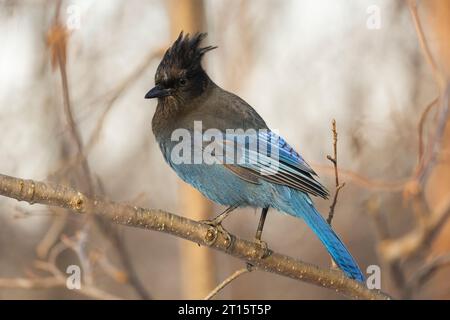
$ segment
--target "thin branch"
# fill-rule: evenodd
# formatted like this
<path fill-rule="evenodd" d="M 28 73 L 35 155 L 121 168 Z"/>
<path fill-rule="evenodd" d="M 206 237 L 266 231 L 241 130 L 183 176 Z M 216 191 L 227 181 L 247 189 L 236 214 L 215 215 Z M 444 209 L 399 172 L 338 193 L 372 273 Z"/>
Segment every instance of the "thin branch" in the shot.
<path fill-rule="evenodd" d="M 439 98 L 436 98 L 429 103 L 422 113 L 418 126 L 418 136 L 419 142 L 418 163 L 414 172 L 410 178 L 393 181 L 388 181 L 370 178 L 349 170 L 343 169 L 339 169 L 339 174 L 356 185 L 372 190 L 389 191 L 408 191 L 408 188 L 417 184 L 418 177 L 422 176 L 426 166 L 429 162 L 429 160 L 427 161 L 424 149 L 423 134 L 424 127 L 427 116 L 432 108 L 437 105 Z M 337 166 L 334 162 L 334 158 L 328 155 L 326 158 L 332 162 L 332 166 L 320 164 L 312 163 L 314 169 L 322 171 L 326 174 L 334 176 L 336 180 L 337 174 Z M 442 120 L 441 124 L 438 128 L 436 136 L 442 136 L 443 131 Z M 338 141 L 336 136 L 336 144 L 334 141 L 334 133 L 333 136 L 333 149 Z M 435 138 L 431 138 L 430 145 L 434 145 Z M 440 118 L 445 120 L 445 113 Z"/>
<path fill-rule="evenodd" d="M 336 121 L 334 118 L 332 121 L 333 146 L 333 156 L 332 158 L 329 154 L 327 157 L 333 164 L 335 172 L 335 179 L 336 187 L 339 186 L 339 182 L 337 164 L 337 144 L 338 136 L 336 126 Z"/>
<path fill-rule="evenodd" d="M 106 104 L 106 106 L 102 112 L 88 140 L 84 149 L 84 154 L 85 156 L 89 155 L 98 141 L 108 114 L 112 110 L 115 103 L 127 90 L 133 83 L 140 78 L 151 64 L 152 61 L 157 58 L 162 56 L 164 53 L 162 47 L 147 54 L 141 63 L 123 80 L 112 89 L 107 92 L 100 95 L 87 104 L 90 106 L 96 104 Z M 65 163 L 59 166 L 51 175 L 60 174 L 69 169 L 80 164 L 83 159 L 82 155 L 77 155 Z"/>
<path fill-rule="evenodd" d="M 441 89 L 444 83 L 443 75 L 440 73 L 436 63 L 432 55 L 426 40 L 420 20 L 418 14 L 416 0 L 408 0 L 408 6 L 414 25 L 416 31 L 420 46 L 427 62 L 432 70 L 433 76 L 437 84 L 439 89 Z"/>
<path fill-rule="evenodd" d="M 36 268 L 51 274 L 49 276 L 35 277 L 0 278 L 0 288 L 29 289 L 46 289 L 58 287 L 66 287 L 66 275 L 61 272 L 54 264 L 42 261 L 36 261 L 35 264 Z M 94 299 L 115 300 L 119 300 L 121 298 L 104 291 L 91 285 L 82 284 L 80 288 L 72 291 Z"/>
<path fill-rule="evenodd" d="M 52 51 L 52 60 L 58 67 L 60 71 L 63 91 L 64 110 L 69 128 L 70 134 L 77 148 L 77 159 L 79 159 L 81 166 L 81 177 L 87 190 L 89 197 L 94 195 L 95 189 L 89 164 L 84 152 L 82 139 L 77 125 L 74 119 L 71 104 L 66 67 L 66 56 L 68 33 L 65 27 L 59 21 L 59 14 L 61 7 L 61 1 L 59 1 L 56 10 L 54 21 L 48 35 L 48 42 Z M 125 247 L 121 242 L 116 230 L 112 229 L 109 225 L 105 225 L 103 221 L 94 215 L 93 220 L 102 232 L 108 236 L 117 250 L 121 261 L 129 274 L 130 284 L 143 299 L 151 299 L 150 295 L 140 283 L 136 273 L 131 263 L 127 260 L 128 254 Z M 80 259 L 85 262 L 85 269 L 90 269 L 89 265 L 89 261 L 84 251 L 84 246 L 81 246 Z M 86 233 L 89 225 L 85 224 L 82 232 Z M 97 126 L 101 128 L 104 118 Z M 115 100 L 114 97 L 110 104 L 112 105 Z M 128 86 L 124 83 L 123 90 Z M 139 72 L 137 74 L 132 76 L 139 76 Z M 120 96 L 119 92 L 116 97 Z"/>
<path fill-rule="evenodd" d="M 408 258 L 415 255 L 425 246 L 429 245 L 439 233 L 441 229 L 445 226 L 446 221 L 450 218 L 450 197 L 444 203 L 439 205 L 435 212 L 430 214 L 424 222 L 419 226 L 398 239 L 387 239 L 381 242 L 379 246 L 380 253 L 381 253 L 386 261 L 393 261 Z"/>
<path fill-rule="evenodd" d="M 81 135 L 74 119 L 71 103 L 66 66 L 67 57 L 66 56 L 68 36 L 69 36 L 67 29 L 59 21 L 59 14 L 61 7 L 61 1 L 58 1 L 55 14 L 55 18 L 47 36 L 47 41 L 52 53 L 52 62 L 55 67 L 57 66 L 60 71 L 63 95 L 63 101 L 64 111 L 71 138 L 74 142 L 77 149 L 77 155 L 79 155 L 81 159 L 82 176 L 88 195 L 93 195 L 94 191 L 94 186 L 92 180 L 90 168 L 86 158 L 84 155 L 83 146 Z"/>
<path fill-rule="evenodd" d="M 89 140 L 87 144 L 86 151 L 87 155 L 91 151 L 96 142 L 97 142 L 104 125 L 106 117 L 114 104 L 123 94 L 130 85 L 140 78 L 155 59 L 160 57 L 164 54 L 164 50 L 160 48 L 149 53 L 133 72 L 132 72 L 120 83 L 112 90 L 106 94 L 107 98 L 106 107 L 102 113 L 96 126 L 93 131 Z"/>
<path fill-rule="evenodd" d="M 422 169 L 418 175 L 419 182 L 423 185 L 426 183 L 429 176 L 437 161 L 446 127 L 448 120 L 449 111 L 450 95 L 450 84 L 448 84 L 442 97 L 440 100 L 441 104 L 439 110 L 438 121 L 437 125 L 436 130 L 430 142 L 430 154 L 427 159 L 424 160 L 424 164 Z"/>
<path fill-rule="evenodd" d="M 379 205 L 373 203 L 371 207 L 368 211 L 373 221 L 377 235 L 378 241 L 382 242 L 383 241 L 390 238 L 390 234 L 387 222 L 384 215 L 382 215 Z M 402 269 L 399 261 L 385 261 L 383 255 L 380 255 L 380 259 L 384 266 L 385 264 L 388 271 L 390 278 L 395 285 L 395 287 L 401 291 L 405 285 L 405 281 Z"/>
<path fill-rule="evenodd" d="M 367 203 L 366 208 L 367 206 L 367 211 L 371 218 L 372 218 L 377 236 L 378 241 L 384 240 L 389 238 L 390 234 L 386 218 L 381 212 L 380 208 L 380 204 L 378 200 L 379 199 L 370 199 Z"/>
<path fill-rule="evenodd" d="M 409 283 L 408 288 L 410 293 L 419 290 L 424 284 L 430 280 L 430 279 L 435 273 L 443 268 L 450 266 L 450 253 L 445 255 L 439 256 L 434 258 L 428 263 L 418 270 L 408 282 Z"/>
<path fill-rule="evenodd" d="M 431 102 L 429 103 L 422 113 L 418 126 L 418 135 L 419 143 L 418 150 L 419 148 L 418 155 L 418 167 L 417 171 L 418 173 L 423 165 L 424 155 L 424 141 L 423 143 L 424 126 L 428 115 L 432 108 L 437 105 L 438 99 L 440 98 L 436 98 Z"/>
<path fill-rule="evenodd" d="M 209 300 L 212 298 L 233 281 L 242 275 L 246 273 L 248 273 L 252 271 L 252 267 L 248 265 L 247 267 L 236 271 L 232 275 L 227 278 L 215 288 L 203 299 L 205 300 Z"/>
<path fill-rule="evenodd" d="M 330 207 L 329 216 L 328 214 L 327 222 L 331 225 L 334 215 L 339 193 L 341 189 L 345 186 L 345 183 L 340 184 L 339 181 L 339 176 L 337 163 L 338 163 L 337 151 L 337 147 L 338 135 L 336 125 L 336 121 L 334 118 L 332 121 L 333 144 L 333 157 L 329 155 L 327 155 L 327 159 L 331 161 L 333 164 L 334 168 L 335 180 L 335 184 L 336 188 L 332 203 Z"/>
<path fill-rule="evenodd" d="M 62 280 L 52 276 L 46 276 L 48 277 L 32 278 L 0 278 L 0 288 L 11 288 L 34 289 L 40 289 L 38 288 L 46 289 L 61 286 L 65 284 L 65 281 L 60 281 Z"/>
<path fill-rule="evenodd" d="M 336 291 L 336 292 L 354 299 L 390 299 L 387 295 L 377 290 L 369 290 L 363 284 L 348 278 L 341 271 L 322 269 L 314 265 L 275 252 L 271 252 L 267 257 L 261 259 L 261 246 L 257 243 L 239 238 L 233 235 L 227 235 L 220 232 L 215 228 L 203 223 L 194 221 L 187 218 L 157 209 L 147 209 L 114 202 L 98 198 L 93 198 L 83 194 L 77 190 L 62 185 L 30 180 L 25 180 L 0 174 L 0 195 L 27 202 L 31 204 L 36 203 L 66 208 L 75 213 L 83 214 L 88 212 L 92 212 L 118 224 L 158 231 L 166 233 L 221 251 L 251 264 L 259 270 L 273 273 L 299 280 Z"/>
<path fill-rule="evenodd" d="M 59 208 L 50 208 L 50 211 L 53 215 L 53 217 L 51 225 L 47 231 L 44 236 L 36 247 L 36 252 L 39 258 L 45 258 L 48 254 L 50 250 L 56 243 L 60 235 L 63 231 L 66 225 L 67 219 L 67 213 L 63 210 Z"/>
<path fill-rule="evenodd" d="M 410 181 L 410 178 L 406 178 L 397 180 L 389 181 L 367 177 L 353 171 L 346 169 L 340 168 L 339 170 L 340 176 L 346 180 L 351 182 L 360 187 L 365 188 L 369 190 L 376 191 L 386 191 L 390 192 L 401 191 L 403 190 L 405 185 Z M 327 165 L 316 163 L 311 163 L 312 167 L 321 174 L 325 174 L 329 176 L 335 176 L 334 170 L 334 166 Z"/>
<path fill-rule="evenodd" d="M 105 273 L 117 282 L 122 284 L 127 282 L 129 277 L 127 273 L 117 268 L 108 258 L 104 253 L 99 250 L 94 250 L 96 251 L 91 251 L 90 255 L 90 259 L 92 260 L 94 265 L 98 265 Z"/>

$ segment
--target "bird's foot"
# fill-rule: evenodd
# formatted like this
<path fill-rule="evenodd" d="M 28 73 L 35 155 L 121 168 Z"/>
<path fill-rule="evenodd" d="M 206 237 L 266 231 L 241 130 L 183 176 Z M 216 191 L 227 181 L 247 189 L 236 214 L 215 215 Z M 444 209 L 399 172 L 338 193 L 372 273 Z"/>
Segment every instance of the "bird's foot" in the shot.
<path fill-rule="evenodd" d="M 257 254 L 259 259 L 263 259 L 267 257 L 271 254 L 271 250 L 268 247 L 267 243 L 261 240 L 262 239 L 255 238 L 254 242 L 260 247 L 260 250 L 257 251 Z"/>
<path fill-rule="evenodd" d="M 232 245 L 233 239 L 229 232 L 221 225 L 222 219 L 218 219 L 218 217 L 214 218 L 216 219 L 208 220 L 201 220 L 200 222 L 209 226 L 213 228 L 214 230 L 215 236 L 208 237 L 211 238 L 207 240 L 208 244 L 211 245 L 216 241 L 217 237 L 217 233 L 221 233 L 224 236 L 226 244 L 228 245 L 228 248 Z"/>

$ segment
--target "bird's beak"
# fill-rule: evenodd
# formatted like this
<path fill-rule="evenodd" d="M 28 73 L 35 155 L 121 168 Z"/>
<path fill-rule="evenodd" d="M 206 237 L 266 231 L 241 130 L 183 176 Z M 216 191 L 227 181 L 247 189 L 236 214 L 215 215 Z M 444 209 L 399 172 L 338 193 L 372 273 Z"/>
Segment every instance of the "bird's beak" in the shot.
<path fill-rule="evenodd" d="M 171 94 L 170 89 L 166 89 L 159 85 L 158 85 L 153 88 L 145 95 L 145 99 L 160 98 L 168 96 Z"/>

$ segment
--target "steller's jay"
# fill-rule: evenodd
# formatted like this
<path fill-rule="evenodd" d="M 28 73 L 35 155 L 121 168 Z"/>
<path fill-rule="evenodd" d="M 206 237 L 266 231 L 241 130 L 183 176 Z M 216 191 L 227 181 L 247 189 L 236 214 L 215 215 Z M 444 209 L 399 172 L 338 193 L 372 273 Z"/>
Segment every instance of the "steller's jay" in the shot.
<path fill-rule="evenodd" d="M 166 161 L 179 176 L 183 180 L 196 188 L 204 195 L 215 202 L 228 207 L 226 211 L 210 222 L 222 231 L 221 222 L 234 208 L 248 206 L 263 209 L 256 235 L 257 242 L 265 245 L 261 240 L 262 229 L 269 208 L 273 208 L 304 220 L 319 238 L 341 270 L 349 277 L 364 282 L 364 277 L 352 256 L 330 226 L 315 208 L 308 194 L 327 198 L 328 192 L 315 178 L 316 174 L 300 155 L 291 148 L 287 142 L 269 129 L 265 122 L 253 108 L 239 97 L 220 88 L 208 76 L 201 65 L 203 54 L 217 47 L 200 47 L 201 41 L 206 37 L 206 33 L 198 33 L 191 37 L 182 33 L 166 52 L 156 71 L 155 80 L 155 87 L 146 94 L 147 99 L 158 98 L 158 104 L 152 122 L 152 129 Z M 179 139 L 175 138 L 173 133 L 177 131 L 191 133 L 194 139 L 189 141 L 195 143 L 196 124 L 201 123 L 201 132 L 205 133 L 210 129 L 225 133 L 230 129 L 255 130 L 256 134 L 257 146 L 267 144 L 270 152 L 263 152 L 259 149 L 249 150 L 249 138 L 236 147 L 245 153 L 242 161 L 225 161 L 209 163 L 205 161 L 180 161 L 176 158 Z M 229 150 L 230 140 L 227 134 L 223 141 L 215 141 L 216 145 Z M 219 158 L 220 154 L 215 148 L 211 156 Z M 205 151 L 205 142 L 201 140 L 200 150 Z M 184 159 L 190 159 L 191 154 L 183 154 Z M 277 155 L 274 169 L 273 154 Z M 189 144 L 193 150 L 199 148 Z M 228 154 L 224 160 L 231 160 Z M 236 145 L 232 144 L 233 152 Z"/>

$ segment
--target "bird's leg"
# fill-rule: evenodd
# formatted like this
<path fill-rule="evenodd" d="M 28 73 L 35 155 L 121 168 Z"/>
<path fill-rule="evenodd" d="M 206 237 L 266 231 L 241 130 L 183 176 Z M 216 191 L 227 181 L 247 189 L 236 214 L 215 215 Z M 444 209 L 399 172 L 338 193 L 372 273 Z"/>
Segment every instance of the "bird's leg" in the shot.
<path fill-rule="evenodd" d="M 237 204 L 235 205 L 229 206 L 228 208 L 211 220 L 203 220 L 200 222 L 216 227 L 220 226 L 225 219 L 229 216 L 231 212 L 235 210 L 238 206 Z"/>
<path fill-rule="evenodd" d="M 270 207 L 265 207 L 267 208 L 263 208 L 261 214 L 258 226 L 256 233 L 255 238 L 260 241 L 261 239 L 263 229 L 265 221 L 269 208 Z"/>
<path fill-rule="evenodd" d="M 263 252 L 260 258 L 264 258 L 270 254 L 267 243 L 261 240 L 262 233 L 264 225 L 269 208 L 270 207 L 266 207 L 262 209 L 260 218 L 258 226 L 255 237 L 256 242 L 260 245 L 263 251 Z"/>
<path fill-rule="evenodd" d="M 211 226 L 214 228 L 216 228 L 218 232 L 222 233 L 227 239 L 229 244 L 231 245 L 232 243 L 232 238 L 230 234 L 223 228 L 222 223 L 231 213 L 233 211 L 240 205 L 236 204 L 234 205 L 228 207 L 228 208 L 213 219 L 211 220 L 202 220 L 201 222 Z"/>

